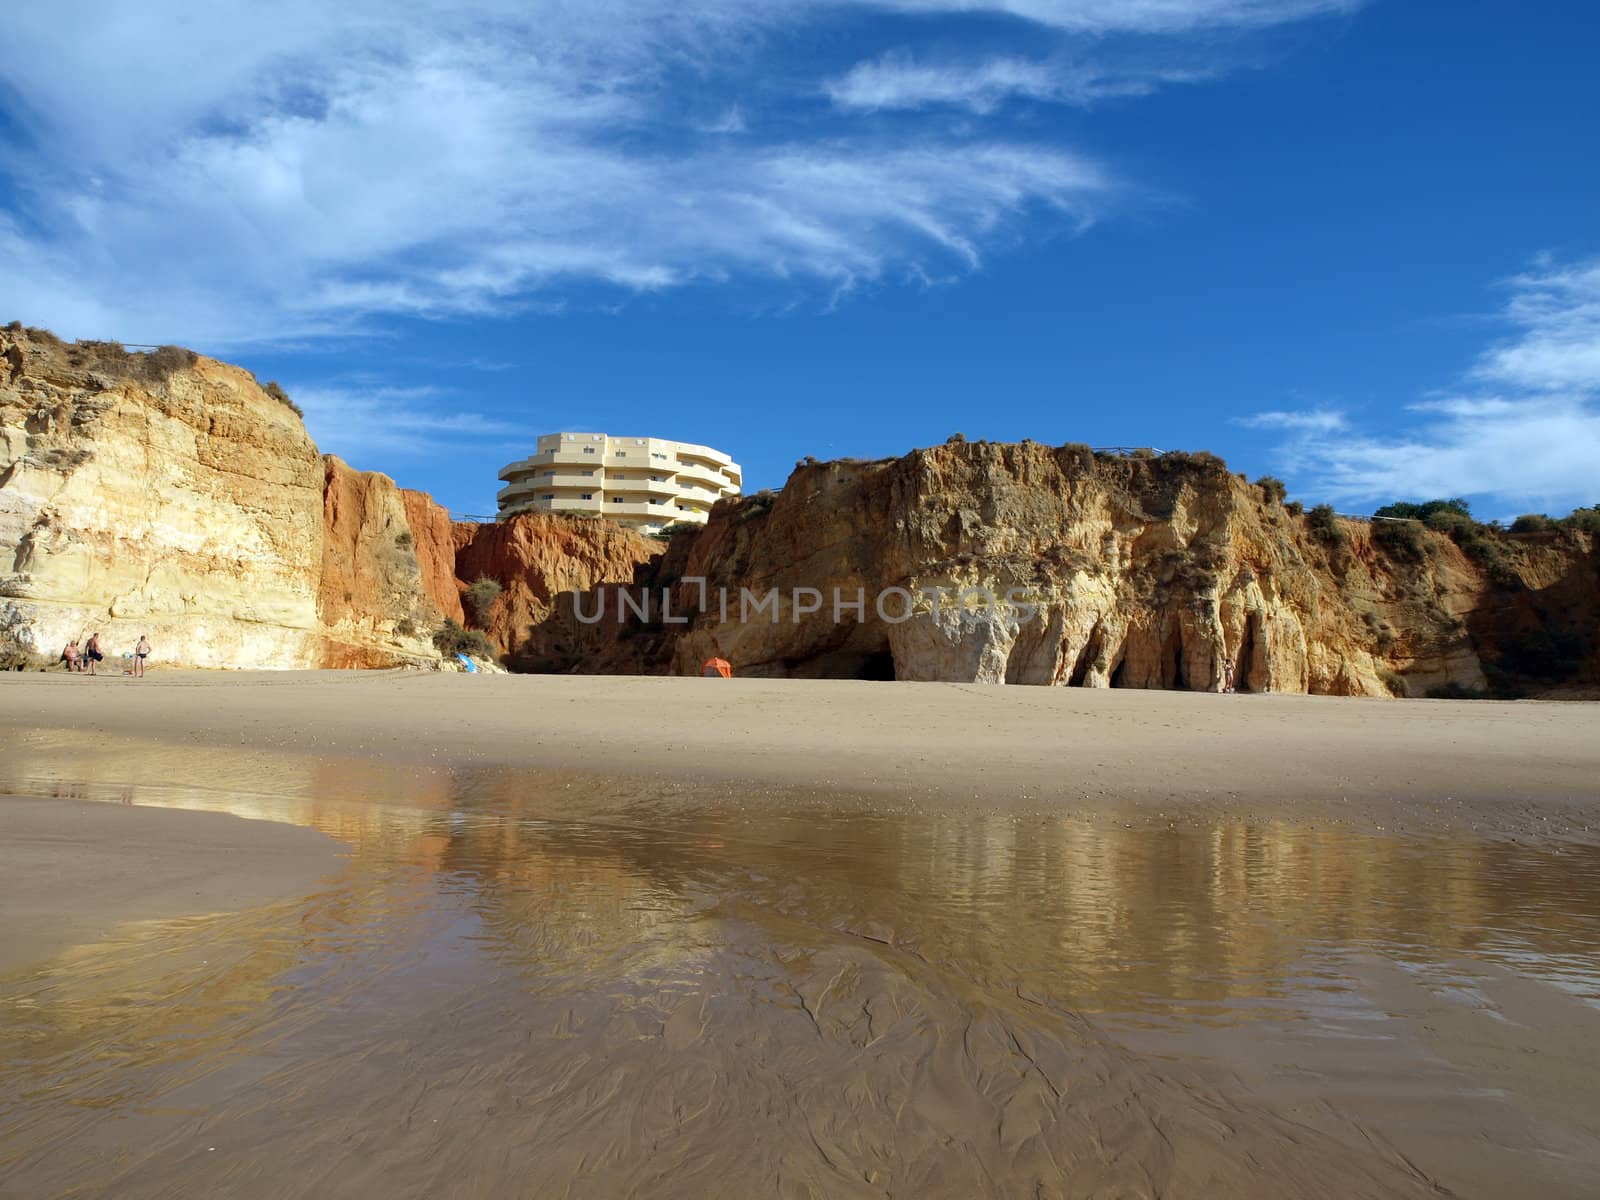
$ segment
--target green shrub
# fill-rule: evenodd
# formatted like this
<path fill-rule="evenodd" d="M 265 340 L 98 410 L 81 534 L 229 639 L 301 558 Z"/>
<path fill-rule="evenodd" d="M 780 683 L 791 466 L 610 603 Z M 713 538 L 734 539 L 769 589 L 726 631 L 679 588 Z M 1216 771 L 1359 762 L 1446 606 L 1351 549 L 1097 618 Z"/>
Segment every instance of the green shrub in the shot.
<path fill-rule="evenodd" d="M 1256 480 L 1255 485 L 1263 491 L 1270 502 L 1281 504 L 1286 500 L 1286 485 L 1281 479 L 1268 475 L 1264 475 Z"/>
<path fill-rule="evenodd" d="M 1471 517 L 1469 502 L 1461 498 L 1431 500 L 1421 503 L 1399 502 L 1384 506 L 1375 511 L 1374 516 L 1425 521 L 1437 512 L 1453 512 L 1465 517 Z"/>
<path fill-rule="evenodd" d="M 1192 467 L 1203 471 L 1225 473 L 1227 469 L 1225 461 L 1220 457 L 1207 450 L 1191 451 L 1169 451 L 1159 455 L 1159 461 L 1164 465 L 1180 467 Z M 1141 457 L 1135 453 L 1134 457 Z"/>
<path fill-rule="evenodd" d="M 766 514 L 773 508 L 777 495 L 770 489 L 763 489 L 753 494 L 741 499 L 733 517 L 734 522 L 742 523 Z"/>
<path fill-rule="evenodd" d="M 665 526 L 660 532 L 658 536 L 670 539 L 683 534 L 688 534 L 699 530 L 702 526 L 694 522 L 682 521 L 676 521 Z"/>
<path fill-rule="evenodd" d="M 416 637 L 417 629 L 415 622 L 408 616 L 395 623 L 394 632 L 397 636 L 407 638 Z"/>
<path fill-rule="evenodd" d="M 502 585 L 496 580 L 485 576 L 480 576 L 465 590 L 464 597 L 468 610 L 478 624 L 485 624 L 503 591 Z"/>
<path fill-rule="evenodd" d="M 1481 530 L 1478 524 L 1470 517 L 1449 509 L 1440 509 L 1421 519 L 1428 528 L 1448 536 L 1459 545 L 1481 536 Z"/>
<path fill-rule="evenodd" d="M 1349 538 L 1332 506 L 1327 504 L 1318 504 L 1310 510 L 1307 518 L 1308 528 L 1317 539 L 1333 547 L 1340 548 L 1348 546 Z"/>
<path fill-rule="evenodd" d="M 1372 531 L 1372 540 L 1391 560 L 1406 563 L 1419 563 L 1423 561 L 1432 547 L 1420 522 L 1413 520 L 1374 520 Z"/>
<path fill-rule="evenodd" d="M 1298 517 L 1303 516 L 1306 510 L 1302 502 L 1298 501 L 1290 501 L 1285 506 L 1286 511 L 1293 516 Z"/>
<path fill-rule="evenodd" d="M 412 548 L 414 541 L 413 536 L 409 530 L 402 530 L 395 536 L 395 543 L 398 547 L 405 548 Z"/>
<path fill-rule="evenodd" d="M 1517 517 L 1513 522 L 1510 528 L 1512 533 L 1523 533 L 1547 531 L 1555 527 L 1555 522 L 1547 516 L 1542 514 L 1524 514 Z"/>
<path fill-rule="evenodd" d="M 1593 534 L 1600 534 L 1600 505 L 1575 509 L 1571 514 L 1560 522 L 1563 527 Z"/>
<path fill-rule="evenodd" d="M 432 640 L 433 644 L 442 654 L 449 655 L 464 654 L 493 661 L 496 657 L 494 645 L 483 632 L 464 628 L 452 619 L 447 618 L 434 634 Z"/>

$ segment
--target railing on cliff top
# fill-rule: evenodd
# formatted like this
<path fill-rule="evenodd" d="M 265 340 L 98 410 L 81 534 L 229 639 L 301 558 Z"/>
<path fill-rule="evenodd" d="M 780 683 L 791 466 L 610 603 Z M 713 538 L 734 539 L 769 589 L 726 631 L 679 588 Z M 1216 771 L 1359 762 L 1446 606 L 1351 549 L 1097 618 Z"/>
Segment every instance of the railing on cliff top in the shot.
<path fill-rule="evenodd" d="M 485 524 L 496 523 L 497 517 L 490 515 L 485 515 L 450 512 L 449 516 L 452 522 Z"/>

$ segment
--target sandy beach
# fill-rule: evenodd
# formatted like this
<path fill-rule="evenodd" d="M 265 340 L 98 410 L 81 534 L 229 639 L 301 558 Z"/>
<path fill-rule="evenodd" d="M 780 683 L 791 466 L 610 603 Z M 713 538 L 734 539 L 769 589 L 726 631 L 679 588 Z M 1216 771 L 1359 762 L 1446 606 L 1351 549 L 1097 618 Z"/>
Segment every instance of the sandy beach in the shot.
<path fill-rule="evenodd" d="M 74 800 L 0 795 L 0 927 L 0 975 L 40 961 L 69 947 L 95 941 L 122 924 L 239 910 L 302 895 L 340 868 L 339 844 L 318 832 L 281 823 L 245 820 L 231 815 Z"/>
<path fill-rule="evenodd" d="M 757 680 L 161 672 L 145 680 L 0 675 L 0 794 L 0 904 L 8 927 L 0 1040 L 0 1194 L 469 1196 L 1196 1197 L 1592 1196 L 1600 1185 L 1600 798 L 1600 709 L 1592 704 L 1396 702 L 1281 696 Z"/>
<path fill-rule="evenodd" d="M 1412 829 L 1463 829 L 1522 836 L 1600 839 L 1600 703 L 1384 701 L 1322 697 L 830 681 L 547 676 L 475 676 L 405 672 L 159 672 L 145 680 L 0 674 L 0 728 L 61 727 L 194 744 L 417 762 L 497 763 L 784 788 L 843 789 L 906 804 L 958 805 L 1010 811 L 1069 811 L 1283 812 Z"/>

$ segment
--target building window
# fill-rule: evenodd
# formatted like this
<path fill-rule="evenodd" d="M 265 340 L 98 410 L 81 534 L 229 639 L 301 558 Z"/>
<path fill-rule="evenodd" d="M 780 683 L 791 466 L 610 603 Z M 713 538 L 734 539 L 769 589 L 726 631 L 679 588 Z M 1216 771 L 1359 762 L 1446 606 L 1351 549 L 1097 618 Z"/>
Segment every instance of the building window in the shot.
<path fill-rule="evenodd" d="M 651 499 L 650 502 L 653 505 L 663 505 L 664 501 L 660 499 Z"/>
<path fill-rule="evenodd" d="M 652 452 L 652 458 L 658 459 L 666 461 L 668 457 L 666 454 L 657 452 Z"/>
<path fill-rule="evenodd" d="M 553 477 L 555 474 L 555 470 L 547 470 L 542 474 L 547 478 Z"/>
<path fill-rule="evenodd" d="M 615 457 L 622 458 L 628 457 L 628 452 L 623 450 L 616 450 L 615 453 Z"/>
<path fill-rule="evenodd" d="M 595 475 L 595 471 L 591 469 L 587 470 L 584 470 L 580 473 L 585 477 L 592 477 Z"/>
<path fill-rule="evenodd" d="M 617 504 L 621 504 L 625 502 L 625 498 L 619 496 L 619 497 L 612 497 L 612 503 Z"/>
<path fill-rule="evenodd" d="M 585 501 L 589 501 L 593 499 L 593 493 L 581 493 L 581 499 Z"/>
<path fill-rule="evenodd" d="M 542 497 L 543 500 L 548 501 L 554 501 L 556 497 L 554 494 L 547 494 Z"/>
<path fill-rule="evenodd" d="M 591 446 L 587 446 L 582 449 L 585 454 L 592 454 L 596 453 L 595 448 Z"/>

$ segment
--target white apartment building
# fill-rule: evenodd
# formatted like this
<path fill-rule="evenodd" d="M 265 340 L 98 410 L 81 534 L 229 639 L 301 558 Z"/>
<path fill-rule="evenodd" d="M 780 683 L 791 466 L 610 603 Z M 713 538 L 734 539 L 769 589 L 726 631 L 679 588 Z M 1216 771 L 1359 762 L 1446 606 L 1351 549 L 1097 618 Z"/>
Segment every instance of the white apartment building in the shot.
<path fill-rule="evenodd" d="M 656 438 L 615 437 L 598 433 L 559 432 L 539 437 L 534 455 L 503 467 L 498 476 L 507 484 L 498 493 L 498 517 L 502 520 L 518 512 L 536 511 L 603 517 L 652 533 L 677 522 L 704 523 L 715 500 L 740 493 L 742 478 L 740 467 L 725 453 L 705 446 Z"/>

